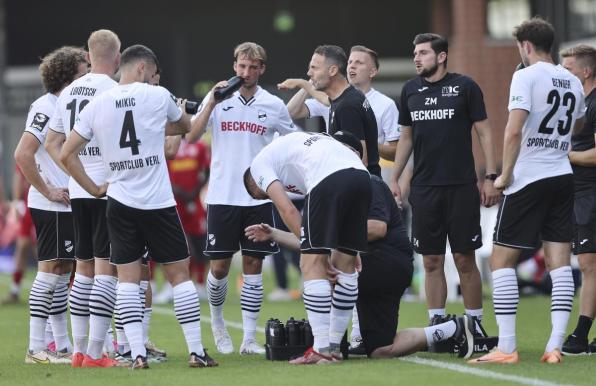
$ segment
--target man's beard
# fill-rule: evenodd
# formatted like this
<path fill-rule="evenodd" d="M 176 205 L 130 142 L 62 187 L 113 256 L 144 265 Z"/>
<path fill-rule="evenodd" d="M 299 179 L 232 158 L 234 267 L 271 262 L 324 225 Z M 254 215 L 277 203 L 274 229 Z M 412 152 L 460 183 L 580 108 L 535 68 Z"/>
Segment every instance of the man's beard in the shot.
<path fill-rule="evenodd" d="M 420 72 L 420 76 L 424 78 L 427 78 L 432 76 L 437 72 L 438 68 L 438 62 L 435 61 L 434 65 L 430 68 L 426 69 L 424 69 Z"/>

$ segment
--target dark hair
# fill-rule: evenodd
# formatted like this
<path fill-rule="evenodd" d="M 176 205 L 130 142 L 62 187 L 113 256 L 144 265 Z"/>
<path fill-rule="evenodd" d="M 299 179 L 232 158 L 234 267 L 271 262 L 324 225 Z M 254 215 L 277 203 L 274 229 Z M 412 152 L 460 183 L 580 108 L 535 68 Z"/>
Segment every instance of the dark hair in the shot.
<path fill-rule="evenodd" d="M 359 156 L 362 160 L 363 154 L 363 147 L 361 142 L 354 134 L 347 132 L 339 131 L 332 135 L 333 138 L 342 143 L 351 147 L 359 153 Z"/>
<path fill-rule="evenodd" d="M 362 45 L 356 45 L 351 48 L 350 53 L 355 52 L 363 52 L 369 55 L 373 61 L 374 64 L 377 70 L 381 67 L 380 66 L 378 58 L 378 54 L 377 52 Z"/>
<path fill-rule="evenodd" d="M 51 52 L 43 58 L 39 67 L 43 85 L 46 91 L 50 93 L 55 93 L 61 90 L 75 79 L 78 72 L 78 68 L 81 63 L 86 63 L 85 55 L 85 51 L 81 48 L 69 46 L 65 46 Z"/>
<path fill-rule="evenodd" d="M 525 41 L 532 43 L 537 50 L 544 52 L 549 53 L 552 47 L 554 39 L 554 28 L 550 23 L 539 17 L 535 17 L 520 24 L 520 25 L 514 28 L 513 35 L 516 40 L 521 43 Z"/>
<path fill-rule="evenodd" d="M 431 47 L 436 54 L 443 52 L 448 53 L 448 40 L 444 37 L 440 35 L 432 33 L 423 33 L 415 36 L 413 43 L 414 46 L 420 44 L 430 42 Z M 447 65 L 447 59 L 446 57 L 444 64 Z"/>
<path fill-rule="evenodd" d="M 589 67 L 591 71 L 591 77 L 592 79 L 596 78 L 596 48 L 585 44 L 579 44 L 579 45 L 563 50 L 560 53 L 561 57 L 565 58 L 568 57 L 574 57 L 585 67 Z"/>
<path fill-rule="evenodd" d="M 347 57 L 345 51 L 341 47 L 333 45 L 321 45 L 315 49 L 314 53 L 325 57 L 326 61 L 330 62 L 332 65 L 336 65 L 340 74 L 344 77 L 347 77 Z"/>
<path fill-rule="evenodd" d="M 154 64 L 158 70 L 160 69 L 159 62 L 156 56 L 152 50 L 147 47 L 143 45 L 137 44 L 138 45 L 133 45 L 125 49 L 122 53 L 120 62 L 121 66 L 125 66 L 132 63 L 136 63 L 138 61 L 143 61 Z"/>

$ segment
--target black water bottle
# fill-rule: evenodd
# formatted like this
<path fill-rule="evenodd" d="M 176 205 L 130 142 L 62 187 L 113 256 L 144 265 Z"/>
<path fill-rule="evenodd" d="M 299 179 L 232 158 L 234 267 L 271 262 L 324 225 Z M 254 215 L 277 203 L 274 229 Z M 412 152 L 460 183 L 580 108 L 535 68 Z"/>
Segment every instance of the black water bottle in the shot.
<path fill-rule="evenodd" d="M 271 318 L 266 322 L 265 328 L 266 344 L 270 346 L 271 346 L 271 330 L 275 319 Z"/>
<path fill-rule="evenodd" d="M 287 322 L 286 327 L 287 342 L 288 346 L 290 346 L 294 347 L 300 345 L 299 329 L 297 324 L 293 317 L 292 316 Z"/>
<path fill-rule="evenodd" d="M 304 344 L 304 327 L 305 319 L 301 319 L 303 320 L 297 321 L 298 328 L 299 344 L 301 346 L 305 345 Z"/>
<path fill-rule="evenodd" d="M 303 344 L 307 347 L 312 347 L 314 343 L 314 338 L 312 333 L 312 329 L 308 321 L 306 321 L 308 320 L 304 321 L 303 330 Z"/>
<path fill-rule="evenodd" d="M 271 347 L 281 347 L 285 346 L 285 333 L 283 324 L 278 320 L 274 320 L 270 329 L 271 333 L 270 342 L 271 340 Z"/>
<path fill-rule="evenodd" d="M 241 87 L 244 82 L 244 78 L 238 76 L 234 76 L 228 80 L 228 85 L 222 88 L 218 88 L 214 90 L 214 97 L 216 101 L 221 101 L 227 98 Z"/>

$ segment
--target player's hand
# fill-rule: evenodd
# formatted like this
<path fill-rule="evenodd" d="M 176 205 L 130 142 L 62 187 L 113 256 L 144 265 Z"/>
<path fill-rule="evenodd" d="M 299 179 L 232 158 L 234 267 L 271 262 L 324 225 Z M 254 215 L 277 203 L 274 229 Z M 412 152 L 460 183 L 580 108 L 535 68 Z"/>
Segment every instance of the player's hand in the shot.
<path fill-rule="evenodd" d="M 513 181 L 513 176 L 509 175 L 501 175 L 495 180 L 494 184 L 494 188 L 498 190 L 503 190 L 510 186 Z"/>
<path fill-rule="evenodd" d="M 270 225 L 264 223 L 251 225 L 245 228 L 245 234 L 247 238 L 251 241 L 256 242 L 264 242 L 269 241 L 273 239 L 273 229 Z"/>
<path fill-rule="evenodd" d="M 211 90 L 210 98 L 209 103 L 211 103 L 215 105 L 221 102 L 226 99 L 219 100 L 215 99 L 215 95 L 214 93 L 216 89 L 224 88 L 228 86 L 228 82 L 227 80 L 223 80 L 215 84 L 215 85 Z M 227 99 L 228 99 L 234 94 L 231 94 Z"/>
<path fill-rule="evenodd" d="M 362 261 L 359 253 L 356 257 L 355 262 L 355 271 L 359 273 L 362 271 Z"/>
<path fill-rule="evenodd" d="M 392 179 L 392 180 L 390 184 L 390 189 L 392 192 L 397 204 L 399 208 L 402 208 L 402 198 L 401 189 L 398 184 L 397 179 Z"/>
<path fill-rule="evenodd" d="M 61 188 L 49 187 L 48 191 L 49 190 L 48 194 L 47 199 L 53 202 L 58 202 L 68 206 L 70 205 L 70 200 L 69 193 L 67 188 Z"/>
<path fill-rule="evenodd" d="M 489 180 L 485 180 L 481 194 L 481 204 L 488 208 L 498 203 L 501 195 L 501 191 L 497 190 L 493 181 Z"/>
<path fill-rule="evenodd" d="M 309 82 L 303 79 L 295 78 L 289 78 L 278 84 L 277 85 L 278 89 L 281 90 L 290 90 L 298 88 L 303 88 L 305 83 Z"/>
<path fill-rule="evenodd" d="M 107 192 L 108 187 L 108 183 L 101 184 L 103 185 L 98 186 L 98 189 L 94 195 L 94 197 L 99 198 L 105 197 Z"/>
<path fill-rule="evenodd" d="M 190 115 L 188 114 L 187 114 L 185 106 L 187 101 L 187 99 L 177 98 L 177 106 L 179 107 L 182 112 L 183 116 L 186 115 Z"/>

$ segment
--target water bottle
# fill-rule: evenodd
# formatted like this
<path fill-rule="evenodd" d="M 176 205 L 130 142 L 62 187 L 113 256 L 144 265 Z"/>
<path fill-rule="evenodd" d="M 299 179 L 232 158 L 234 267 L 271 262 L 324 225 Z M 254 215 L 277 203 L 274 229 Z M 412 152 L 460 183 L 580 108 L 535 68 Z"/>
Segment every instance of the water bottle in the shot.
<path fill-rule="evenodd" d="M 285 346 L 285 333 L 283 324 L 277 319 L 272 322 L 271 330 L 270 328 L 271 334 L 270 339 L 271 347 L 281 347 Z"/>
<path fill-rule="evenodd" d="M 314 338 L 312 333 L 312 329 L 308 321 L 306 321 L 308 320 L 304 321 L 303 330 L 303 344 L 307 347 L 312 347 L 314 343 Z"/>
<path fill-rule="evenodd" d="M 292 347 L 300 345 L 299 329 L 297 324 L 293 317 L 291 317 L 287 322 L 286 326 L 286 330 L 287 344 Z"/>
<path fill-rule="evenodd" d="M 244 82 L 244 78 L 238 76 L 234 76 L 228 80 L 228 86 L 222 88 L 218 88 L 214 90 L 214 97 L 216 101 L 221 101 L 227 98 L 241 87 Z"/>

